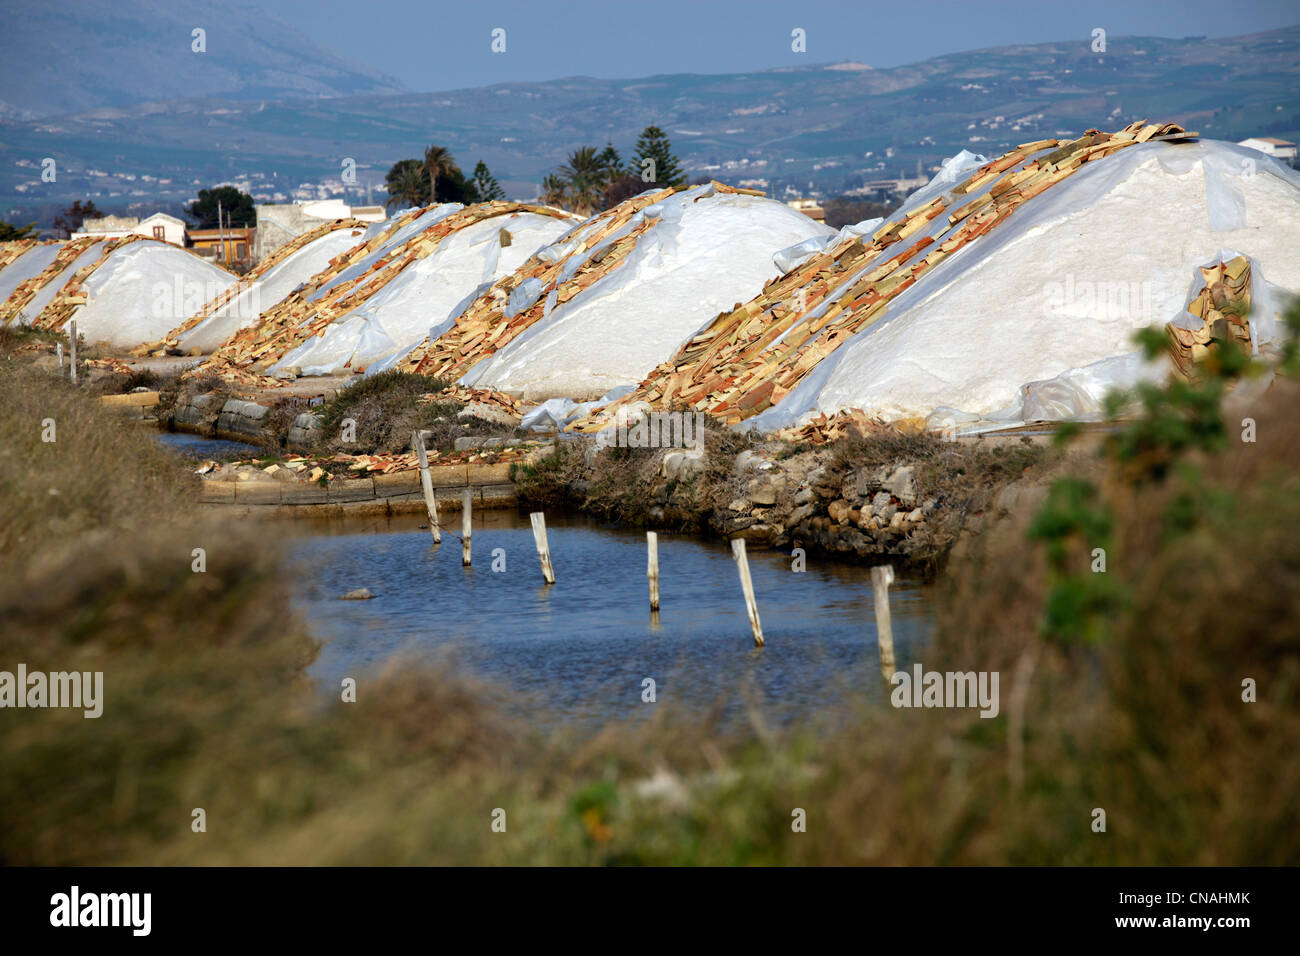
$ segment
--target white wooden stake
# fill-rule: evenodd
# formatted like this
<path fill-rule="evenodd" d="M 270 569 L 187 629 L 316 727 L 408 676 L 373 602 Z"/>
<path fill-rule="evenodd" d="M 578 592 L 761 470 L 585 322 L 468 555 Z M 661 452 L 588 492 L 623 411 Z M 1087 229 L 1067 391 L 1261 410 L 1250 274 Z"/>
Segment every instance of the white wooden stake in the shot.
<path fill-rule="evenodd" d="M 71 383 L 77 384 L 77 332 L 76 321 L 72 320 L 70 324 L 70 367 Z"/>
<path fill-rule="evenodd" d="M 764 646 L 764 642 L 759 615 L 756 604 L 754 590 L 748 564 L 745 538 L 732 539 L 731 544 L 734 558 L 738 565 L 741 583 L 755 646 L 760 647 Z"/>
<path fill-rule="evenodd" d="M 895 670 L 895 663 L 888 587 L 894 580 L 894 573 L 891 565 L 872 567 L 871 575 L 881 671 L 886 681 L 891 680 Z"/>
<path fill-rule="evenodd" d="M 547 584 L 555 584 L 555 577 L 551 560 L 543 512 L 530 513 L 530 519 L 543 575 Z"/>
<path fill-rule="evenodd" d="M 472 489 L 467 485 L 462 492 L 462 565 L 466 567 L 471 566 L 471 542 L 472 520 Z"/>
<path fill-rule="evenodd" d="M 421 433 L 418 429 L 413 432 L 412 442 L 417 454 L 420 472 L 421 483 L 433 540 L 435 544 L 440 544 L 441 538 L 440 527 L 436 501 L 432 484 L 430 471 L 425 444 Z"/>
<path fill-rule="evenodd" d="M 64 354 L 62 342 L 58 342 L 56 347 L 58 366 L 61 369 L 63 365 L 63 360 Z"/>
<path fill-rule="evenodd" d="M 647 571 L 649 582 L 650 610 L 656 613 L 659 609 L 659 568 L 657 538 L 657 533 L 648 530 L 647 534 L 648 560 L 648 567 Z"/>

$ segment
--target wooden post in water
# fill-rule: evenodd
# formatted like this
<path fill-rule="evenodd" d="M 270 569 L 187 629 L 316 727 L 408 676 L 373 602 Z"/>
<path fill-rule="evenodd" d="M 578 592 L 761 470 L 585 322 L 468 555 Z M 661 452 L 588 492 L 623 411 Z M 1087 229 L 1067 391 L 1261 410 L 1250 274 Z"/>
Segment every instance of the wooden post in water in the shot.
<path fill-rule="evenodd" d="M 70 324 L 70 369 L 71 383 L 77 384 L 77 332 L 76 321 L 72 320 Z"/>
<path fill-rule="evenodd" d="M 650 608 L 652 612 L 657 612 L 659 608 L 659 569 L 657 539 L 657 534 L 652 531 L 646 532 L 648 552 L 648 569 Z"/>
<path fill-rule="evenodd" d="M 437 506 L 433 488 L 427 454 L 422 433 L 418 429 L 413 432 L 412 444 L 417 453 L 422 489 L 434 544 L 440 544 L 441 537 Z"/>
<path fill-rule="evenodd" d="M 735 538 L 731 543 L 734 558 L 738 565 L 741 583 L 754 641 L 757 648 L 765 645 L 759 616 L 756 604 L 754 590 L 748 564 L 745 538 Z"/>
<path fill-rule="evenodd" d="M 871 576 L 881 670 L 886 681 L 891 680 L 895 672 L 895 663 L 888 587 L 894 580 L 894 573 L 891 565 L 872 567 Z"/>
<path fill-rule="evenodd" d="M 543 511 L 529 514 L 543 575 L 547 584 L 555 584 L 555 577 L 551 561 Z"/>
<path fill-rule="evenodd" d="M 472 500 L 472 487 L 466 486 L 462 492 L 462 566 L 471 567 Z"/>

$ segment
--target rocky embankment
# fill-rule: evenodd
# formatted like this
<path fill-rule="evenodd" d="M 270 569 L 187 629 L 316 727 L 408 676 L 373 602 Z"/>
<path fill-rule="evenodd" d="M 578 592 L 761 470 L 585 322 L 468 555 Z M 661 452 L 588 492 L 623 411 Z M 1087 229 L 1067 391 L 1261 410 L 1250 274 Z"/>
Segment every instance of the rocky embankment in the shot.
<path fill-rule="evenodd" d="M 946 442 L 927 436 L 895 436 L 795 452 L 779 443 L 761 443 L 737 452 L 711 447 L 706 451 L 597 449 L 590 441 L 563 442 L 547 467 L 522 469 L 516 477 L 522 503 L 557 503 L 603 518 L 649 527 L 745 538 L 752 545 L 817 552 L 869 563 L 889 562 L 932 573 L 963 537 L 980 532 L 986 518 L 1045 495 L 1049 451 L 1039 442 L 1020 439 Z"/>

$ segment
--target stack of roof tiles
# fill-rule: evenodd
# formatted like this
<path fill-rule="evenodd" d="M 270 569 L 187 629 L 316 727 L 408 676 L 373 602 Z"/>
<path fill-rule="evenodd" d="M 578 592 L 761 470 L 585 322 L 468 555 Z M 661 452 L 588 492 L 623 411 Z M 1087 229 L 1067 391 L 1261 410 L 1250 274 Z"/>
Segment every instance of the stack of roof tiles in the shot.
<path fill-rule="evenodd" d="M 1249 318 L 1251 303 L 1251 269 L 1249 260 L 1243 255 L 1199 270 L 1205 285 L 1188 305 L 1186 312 L 1203 322 L 1199 328 L 1188 329 L 1171 322 L 1165 326 L 1170 342 L 1170 352 L 1177 372 L 1184 377 L 1190 377 L 1195 364 L 1206 359 L 1221 341 L 1232 341 L 1250 353 L 1252 345 Z"/>

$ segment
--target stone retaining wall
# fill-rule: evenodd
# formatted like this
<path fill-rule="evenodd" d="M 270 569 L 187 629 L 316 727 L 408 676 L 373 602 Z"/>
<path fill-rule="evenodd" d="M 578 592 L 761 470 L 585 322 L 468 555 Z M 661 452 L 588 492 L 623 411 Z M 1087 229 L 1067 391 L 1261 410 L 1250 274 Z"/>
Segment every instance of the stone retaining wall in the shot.
<path fill-rule="evenodd" d="M 418 470 L 351 479 L 334 479 L 325 484 L 268 479 L 244 481 L 205 480 L 198 500 L 204 504 L 226 507 L 242 507 L 251 512 L 307 517 L 376 516 L 403 514 L 425 514 L 425 506 Z M 445 514 L 459 513 L 463 488 L 472 488 L 474 509 L 500 509 L 516 507 L 518 501 L 514 484 L 510 482 L 509 463 L 492 464 L 455 464 L 431 466 L 430 471 L 440 518 Z"/>
<path fill-rule="evenodd" d="M 217 419 L 216 430 L 217 437 L 235 440 L 246 441 L 251 438 L 255 440 L 260 434 L 264 419 L 270 409 L 254 402 L 230 398 L 224 405 Z"/>

